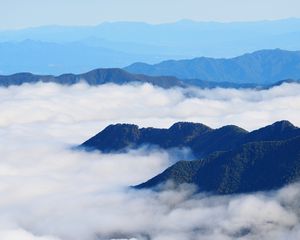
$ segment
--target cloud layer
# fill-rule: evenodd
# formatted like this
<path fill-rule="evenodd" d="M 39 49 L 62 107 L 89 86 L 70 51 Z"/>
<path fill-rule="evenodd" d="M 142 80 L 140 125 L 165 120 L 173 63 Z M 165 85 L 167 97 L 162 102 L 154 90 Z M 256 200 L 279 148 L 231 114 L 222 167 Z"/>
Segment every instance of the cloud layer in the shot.
<path fill-rule="evenodd" d="M 67 87 L 54 84 L 35 84 L 0 89 L 0 197 L 0 240 L 75 240 L 114 239 L 151 239 L 158 240 L 173 239 L 266 239 L 300 239 L 299 204 L 300 189 L 298 185 L 290 186 L 277 192 L 235 196 L 218 197 L 203 195 L 193 195 L 193 186 L 184 186 L 180 189 L 169 189 L 161 193 L 154 193 L 150 191 L 133 191 L 127 187 L 142 182 L 157 174 L 177 160 L 174 154 L 158 149 L 140 149 L 121 154 L 103 154 L 99 152 L 88 153 L 72 150 L 72 146 L 79 144 L 111 123 L 124 122 L 135 123 L 141 126 L 168 127 L 176 121 L 190 121 L 201 122 L 213 127 L 218 127 L 228 124 L 236 124 L 249 130 L 260 127 L 278 120 L 286 119 L 300 126 L 300 85 L 288 84 L 268 90 L 261 91 L 224 89 L 202 90 L 198 89 L 175 89 L 165 90 L 148 85 L 128 86 L 105 85 L 97 87 L 90 87 L 84 84 Z"/>

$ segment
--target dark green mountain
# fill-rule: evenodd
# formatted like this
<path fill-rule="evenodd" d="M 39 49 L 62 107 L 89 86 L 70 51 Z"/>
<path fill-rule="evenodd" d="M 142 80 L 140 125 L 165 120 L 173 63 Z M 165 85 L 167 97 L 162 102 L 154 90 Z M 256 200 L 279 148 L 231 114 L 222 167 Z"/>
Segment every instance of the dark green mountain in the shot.
<path fill-rule="evenodd" d="M 223 59 L 205 58 L 207 57 L 196 58 L 188 60 L 175 60 L 165 61 L 157 64 L 151 65 L 143 63 L 136 63 L 124 68 L 129 72 L 149 75 L 154 76 L 174 76 L 183 79 L 196 79 L 196 80 L 185 80 L 191 84 L 197 85 L 197 78 L 208 81 L 221 82 L 243 83 L 268 84 L 272 84 L 284 79 L 300 79 L 300 51 L 286 51 L 278 49 L 274 50 L 263 50 L 233 58 Z"/>
<path fill-rule="evenodd" d="M 172 166 L 157 176 L 142 184 L 137 186 L 137 188 L 153 188 L 169 181 L 171 181 L 176 184 L 188 183 L 197 185 L 199 191 L 204 191 L 219 194 L 225 194 L 242 193 L 271 190 L 277 189 L 285 185 L 299 180 L 300 176 L 300 136 L 287 140 L 279 141 L 253 142 L 241 145 L 231 150 L 223 152 L 216 152 L 203 159 L 195 161 L 181 161 Z"/>
<path fill-rule="evenodd" d="M 212 129 L 209 127 L 198 123 L 180 122 L 174 124 L 168 129 L 144 128 L 139 129 L 138 125 L 126 124 L 118 124 L 109 126 L 99 133 L 82 144 L 81 147 L 92 150 L 99 150 L 105 152 L 109 152 L 124 151 L 129 148 L 136 148 L 145 145 L 154 145 L 164 149 L 189 147 L 197 158 L 204 157 L 216 151 L 227 151 L 232 149 L 239 145 L 257 141 L 272 141 L 283 140 L 298 136 L 300 136 L 300 129 L 294 126 L 287 121 L 280 121 L 266 127 L 250 132 L 250 133 L 243 129 L 233 125 L 225 126 L 218 129 Z"/>
<path fill-rule="evenodd" d="M 106 128 L 102 131 L 93 137 L 82 144 L 81 147 L 94 150 L 99 150 L 105 152 L 123 151 L 129 148 L 136 148 L 143 145 L 148 144 L 154 145 L 158 146 L 162 148 L 185 147 L 190 145 L 191 141 L 197 137 L 204 135 L 212 130 L 212 129 L 202 124 L 181 122 L 175 124 L 168 129 L 144 128 L 139 129 L 138 125 L 126 124 L 121 124 L 111 125 Z"/>
<path fill-rule="evenodd" d="M 131 74 L 121 69 L 115 68 L 111 69 L 98 69 L 82 74 L 64 74 L 59 76 L 43 75 L 36 75 L 29 73 L 20 73 L 12 75 L 6 76 L 0 76 L 0 86 L 20 85 L 24 83 L 50 82 L 68 85 L 75 84 L 81 81 L 85 81 L 88 85 L 99 85 L 107 83 L 124 84 L 137 82 L 138 83 L 149 83 L 158 86 L 166 88 L 177 86 L 184 86 L 181 81 L 174 77 L 156 77 L 148 76 L 140 74 Z"/>
<path fill-rule="evenodd" d="M 153 188 L 168 181 L 172 181 L 176 184 L 189 183 L 195 184 L 199 189 L 199 191 L 206 191 L 220 194 L 241 193 L 276 189 L 297 180 L 300 176 L 300 128 L 296 127 L 287 121 L 279 121 L 271 125 L 249 132 L 236 126 L 231 125 L 222 127 L 218 129 L 212 129 L 202 124 L 183 122 L 176 123 L 168 129 L 144 128 L 139 129 L 138 126 L 130 124 L 123 124 L 111 125 L 90 139 L 83 143 L 80 147 L 88 150 L 100 150 L 104 152 L 112 152 L 125 151 L 130 148 L 136 148 L 148 144 L 158 146 L 165 149 L 177 147 L 189 147 L 199 160 L 178 162 L 159 175 L 142 184 L 137 186 L 137 188 Z"/>

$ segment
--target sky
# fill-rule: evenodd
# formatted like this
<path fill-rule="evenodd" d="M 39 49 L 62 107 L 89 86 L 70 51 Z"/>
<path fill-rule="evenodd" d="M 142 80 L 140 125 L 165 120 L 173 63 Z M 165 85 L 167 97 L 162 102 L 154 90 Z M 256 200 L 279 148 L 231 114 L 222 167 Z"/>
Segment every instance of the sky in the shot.
<path fill-rule="evenodd" d="M 0 0 L 0 29 L 14 29 L 46 25 L 96 25 L 102 22 L 109 21 L 139 21 L 153 23 L 160 23 L 171 22 L 183 19 L 188 19 L 202 21 L 217 21 L 221 22 L 236 21 L 247 21 L 268 20 L 297 17 L 300 17 L 300 0 L 254 0 L 250 1 L 236 0 L 151 0 L 53 0 Z"/>

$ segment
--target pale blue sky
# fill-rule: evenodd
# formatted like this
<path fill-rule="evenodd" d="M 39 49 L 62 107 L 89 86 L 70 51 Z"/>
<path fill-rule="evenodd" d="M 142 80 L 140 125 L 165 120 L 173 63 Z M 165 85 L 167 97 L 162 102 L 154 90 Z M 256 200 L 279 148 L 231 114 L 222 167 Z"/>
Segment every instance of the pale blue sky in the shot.
<path fill-rule="evenodd" d="M 295 17 L 300 17 L 300 0 L 0 0 L 0 29 L 22 28 L 26 27 L 57 24 L 60 25 L 95 25 L 105 21 L 141 21 L 153 23 L 157 23 L 170 22 L 182 19 L 188 19 L 204 21 L 250 21 L 270 19 L 277 19 Z"/>

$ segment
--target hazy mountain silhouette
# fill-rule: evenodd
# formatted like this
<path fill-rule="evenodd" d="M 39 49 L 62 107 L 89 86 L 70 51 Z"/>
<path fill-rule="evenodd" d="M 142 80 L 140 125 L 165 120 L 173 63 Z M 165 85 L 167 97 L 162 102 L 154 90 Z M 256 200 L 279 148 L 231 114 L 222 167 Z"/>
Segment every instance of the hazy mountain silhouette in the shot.
<path fill-rule="evenodd" d="M 183 20 L 176 22 L 156 25 L 139 22 L 107 22 L 94 26 L 46 26 L 24 29 L 5 31 L 0 31 L 0 37 L 2 41 L 23 41 L 29 39 L 36 41 L 63 43 L 81 42 L 86 45 L 93 46 L 97 46 L 122 52 L 143 54 L 166 55 L 176 55 L 184 57 L 202 56 L 219 57 L 230 57 L 239 55 L 248 52 L 268 48 L 281 48 L 291 50 L 296 50 L 300 49 L 300 19 L 293 18 L 269 21 L 241 22 L 219 23 L 221 22 L 200 22 L 188 20 Z"/>
<path fill-rule="evenodd" d="M 147 76 L 140 74 L 131 74 L 121 69 L 96 69 L 86 73 L 82 74 L 64 74 L 59 76 L 43 75 L 36 75 L 29 73 L 20 73 L 7 76 L 0 76 L 0 86 L 20 85 L 24 83 L 51 82 L 67 85 L 75 84 L 81 81 L 93 86 L 108 83 L 121 84 L 119 85 L 130 83 L 148 83 L 165 88 L 177 86 L 177 87 L 184 86 L 181 81 L 174 77 L 157 77 Z"/>
<path fill-rule="evenodd" d="M 83 81 L 92 86 L 110 83 L 118 84 L 120 85 L 130 83 L 147 83 L 164 88 L 196 86 L 202 88 L 214 88 L 218 87 L 225 88 L 239 88 L 267 89 L 286 83 L 299 83 L 300 81 L 291 79 L 278 82 L 274 84 L 265 85 L 248 83 L 244 84 L 225 82 L 213 82 L 198 80 L 182 80 L 175 77 L 165 76 L 149 76 L 141 74 L 133 74 L 118 68 L 111 69 L 97 69 L 81 74 L 63 74 L 58 76 L 48 75 L 37 75 L 30 73 L 18 73 L 11 75 L 0 75 L 0 86 L 8 87 L 14 85 L 20 85 L 24 83 L 51 82 L 66 85 L 76 84 L 81 81 Z"/>
<path fill-rule="evenodd" d="M 166 59 L 166 57 L 171 57 L 171 55 L 167 56 L 162 56 L 150 54 L 124 52 L 119 50 L 113 49 L 95 44 L 87 44 L 80 42 L 57 43 L 28 40 L 26 40 L 19 42 L 0 42 L 0 74 L 12 74 L 20 72 L 30 72 L 38 74 L 49 74 L 56 75 L 68 72 L 77 73 L 85 72 L 95 68 L 120 68 L 137 61 L 146 61 L 152 63 Z"/>
<path fill-rule="evenodd" d="M 0 31 L 0 74 L 11 74 L 19 72 L 31 72 L 39 74 L 52 74 L 57 75 L 67 72 L 78 73 L 87 71 L 94 68 L 104 68 L 124 67 L 134 62 L 145 62 L 151 64 L 170 59 L 186 59 L 204 56 L 217 58 L 226 57 L 234 57 L 249 52 L 265 49 L 272 49 L 279 48 L 289 50 L 300 50 L 300 19 L 284 19 L 282 20 L 268 21 L 223 23 L 213 22 L 200 22 L 184 20 L 173 23 L 155 25 L 136 22 L 117 22 L 103 23 L 97 26 L 48 26 L 6 31 Z"/>
<path fill-rule="evenodd" d="M 171 60 L 152 65 L 141 63 L 136 63 L 124 68 L 129 72 L 149 75 L 154 76 L 175 76 L 182 79 L 200 79 L 209 81 L 222 82 L 245 83 L 271 84 L 284 79 L 300 79 L 300 51 L 286 51 L 278 49 L 274 50 L 263 50 L 233 58 L 227 59 L 216 59 L 203 57 L 187 60 Z M 197 80 L 186 80 L 192 84 L 197 84 Z"/>

